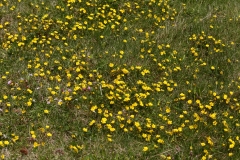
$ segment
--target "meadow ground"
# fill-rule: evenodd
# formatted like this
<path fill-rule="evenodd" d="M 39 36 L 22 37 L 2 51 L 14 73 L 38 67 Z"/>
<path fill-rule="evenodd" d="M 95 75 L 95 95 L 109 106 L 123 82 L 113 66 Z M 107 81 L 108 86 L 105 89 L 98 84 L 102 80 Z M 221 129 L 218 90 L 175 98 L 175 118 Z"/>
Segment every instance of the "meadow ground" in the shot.
<path fill-rule="evenodd" d="M 240 5 L 238 1 L 212 0 L 124 0 L 54 0 L 45 2 L 40 0 L 1 0 L 0 5 L 0 122 L 0 159 L 82 159 L 86 160 L 113 159 L 164 159 L 238 159 L 240 155 L 240 119 L 240 67 L 239 63 L 240 53 Z"/>

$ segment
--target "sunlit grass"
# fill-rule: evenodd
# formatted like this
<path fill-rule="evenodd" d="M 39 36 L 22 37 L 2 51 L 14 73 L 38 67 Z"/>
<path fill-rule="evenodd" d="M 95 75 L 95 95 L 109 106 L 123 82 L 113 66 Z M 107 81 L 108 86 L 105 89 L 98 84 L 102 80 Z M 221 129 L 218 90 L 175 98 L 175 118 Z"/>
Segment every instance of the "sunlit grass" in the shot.
<path fill-rule="evenodd" d="M 0 5 L 0 85 L 0 143 L 1 151 L 0 155 L 2 159 L 110 159 L 235 159 L 239 157 L 239 125 L 239 91 L 240 87 L 239 48 L 238 26 L 240 17 L 239 8 L 235 2 L 213 1 L 207 3 L 203 1 L 192 2 L 160 0 L 140 1 L 117 1 L 113 0 L 99 1 L 90 1 L 72 0 L 43 2 L 38 0 L 32 1 L 25 0 L 11 1 L 4 0 Z"/>

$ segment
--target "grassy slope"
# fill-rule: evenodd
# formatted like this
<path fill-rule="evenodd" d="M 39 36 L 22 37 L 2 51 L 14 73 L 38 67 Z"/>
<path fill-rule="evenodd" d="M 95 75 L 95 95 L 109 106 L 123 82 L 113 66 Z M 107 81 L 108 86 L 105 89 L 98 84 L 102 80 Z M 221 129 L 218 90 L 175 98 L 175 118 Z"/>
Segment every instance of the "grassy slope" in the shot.
<path fill-rule="evenodd" d="M 117 20 L 121 25 L 116 25 L 116 29 L 111 29 L 112 22 L 103 30 L 93 32 L 84 30 L 68 32 L 77 20 L 78 12 L 62 3 L 58 4 L 65 10 L 56 9 L 54 3 L 41 5 L 37 0 L 32 6 L 28 1 L 19 3 L 15 2 L 8 6 L 3 6 L 0 15 L 2 24 L 9 21 L 10 25 L 3 26 L 8 30 L 0 30 L 1 42 L 3 46 L 7 40 L 8 32 L 26 36 L 26 44 L 32 44 L 29 46 L 17 47 L 17 43 L 11 43 L 12 49 L 1 49 L 1 64 L 0 73 L 2 77 L 0 81 L 2 88 L 0 92 L 1 98 L 1 134 L 0 141 L 11 144 L 2 146 L 1 153 L 8 159 L 110 159 L 165 159 L 169 157 L 173 159 L 199 159 L 205 156 L 220 159 L 228 159 L 233 152 L 233 159 L 239 157 L 239 142 L 238 138 L 239 128 L 239 54 L 239 6 L 237 2 L 213 1 L 177 1 L 170 2 L 171 8 L 175 8 L 177 12 L 173 19 L 158 23 L 166 28 L 155 27 L 153 18 L 146 18 L 148 9 L 155 11 L 156 7 L 141 4 L 139 9 L 132 9 L 123 5 L 123 1 L 112 3 L 112 7 L 125 7 L 126 12 L 121 16 L 127 18 L 127 23 L 123 19 Z M 135 95 L 141 93 L 145 96 L 150 93 L 146 99 L 142 99 L 145 107 L 138 107 L 134 110 L 126 110 L 130 105 L 138 101 Z M 116 98 L 114 106 L 109 95 L 111 91 L 119 94 L 123 100 L 130 93 L 131 100 L 126 102 Z M 83 17 L 88 23 L 88 27 L 95 23 L 87 18 L 89 12 L 95 13 L 96 8 L 85 5 L 87 12 Z M 29 42 L 35 37 L 42 39 L 52 38 L 50 44 L 44 40 L 43 45 L 40 40 L 36 43 Z M 108 119 L 107 123 L 111 124 L 116 131 L 112 132 L 101 121 L 104 117 Z M 28 33 L 18 31 L 17 21 L 22 22 L 22 29 L 28 31 Z M 77 78 L 79 72 L 86 82 L 93 82 L 87 85 Z M 155 88 L 158 82 L 164 91 L 157 92 Z M 77 87 L 81 88 L 74 94 L 69 90 Z M 95 104 L 99 107 L 94 113 L 90 110 Z M 140 73 L 145 69 L 151 71 L 144 76 Z M 96 120 L 96 125 L 90 126 L 88 125 L 91 120 Z M 130 67 L 142 66 L 141 72 Z M 146 11 L 137 19 L 135 19 L 141 10 Z M 64 17 L 71 14 L 75 17 L 68 20 Z M 135 122 L 140 122 L 142 131 L 136 126 Z M 17 6 L 13 12 L 8 9 L 13 5 Z M 45 21 L 40 19 L 45 14 L 49 14 Z M 149 85 L 154 91 L 141 88 Z M 17 11 L 21 13 L 21 17 L 17 20 L 16 15 Z M 61 106 L 57 105 L 60 98 L 64 101 Z M 35 99 L 30 106 L 26 105 L 31 99 Z M 216 54 L 214 48 L 224 51 Z M 165 144 L 158 144 L 159 139 L 164 140 Z M 230 147 L 232 139 L 235 144 L 234 148 Z M 140 79 L 146 84 L 136 84 Z M 124 74 L 124 67 L 131 73 Z M 91 85 L 91 92 L 84 88 Z M 77 40 L 73 40 L 73 34 L 77 34 Z M 117 115 L 125 119 L 119 122 Z M 20 137 L 14 144 L 15 135 Z M 194 56 L 193 49 L 197 52 L 199 56 Z M 70 95 L 72 100 L 63 100 Z M 143 152 L 143 147 L 148 147 L 148 151 Z M 45 24 L 51 26 L 44 31 Z M 82 5 L 72 5 L 80 9 Z M 109 63 L 113 63 L 114 67 L 108 67 Z M 18 96 L 14 101 L 11 95 Z M 105 12 L 109 12 L 110 8 L 106 7 Z M 147 136 L 151 136 L 151 140 L 147 141 Z M 83 71 L 77 72 L 78 66 Z M 158 49 L 158 45 L 162 45 L 162 49 Z M 163 50 L 167 54 L 160 55 Z M 38 21 L 34 22 L 34 15 Z M 62 24 L 56 20 L 63 20 Z M 121 58 L 121 51 L 125 51 Z M 211 101 L 215 105 L 210 107 Z M 83 128 L 89 130 L 84 133 Z M 49 132 L 53 136 L 46 136 Z M 9 96 L 6 100 L 3 95 Z M 199 105 L 196 100 L 202 101 Z M 209 35 L 216 39 L 208 38 Z M 56 78 L 51 81 L 51 76 Z M 34 143 L 39 146 L 34 148 Z M 31 29 L 37 25 L 37 29 Z M 67 40 L 61 40 L 63 36 Z M 220 39 L 221 43 L 215 42 Z M 195 41 L 193 34 L 197 37 Z M 78 59 L 80 64 L 76 65 Z M 11 79 L 12 83 L 7 84 Z M 143 28 L 143 32 L 138 30 Z M 127 43 L 122 42 L 127 39 Z M 44 73 L 41 77 L 39 73 Z M 66 75 L 71 73 L 71 77 Z M 60 76 L 62 80 L 58 82 Z M 11 107 L 6 106 L 10 103 Z M 121 124 L 125 125 L 122 129 Z M 29 152 L 24 155 L 25 151 Z M 58 31 L 51 35 L 54 31 Z"/>

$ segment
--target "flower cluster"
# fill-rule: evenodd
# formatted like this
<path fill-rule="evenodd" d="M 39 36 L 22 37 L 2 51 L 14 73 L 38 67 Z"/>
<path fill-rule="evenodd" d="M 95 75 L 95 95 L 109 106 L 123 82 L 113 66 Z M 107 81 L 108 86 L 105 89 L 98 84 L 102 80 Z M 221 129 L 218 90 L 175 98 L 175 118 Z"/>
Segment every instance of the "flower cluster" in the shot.
<path fill-rule="evenodd" d="M 6 122 L 0 124 L 4 129 L 0 129 L 0 148 L 4 148 L 19 144 L 28 146 L 33 149 L 47 146 L 59 135 L 65 134 L 71 140 L 66 144 L 68 149 L 77 155 L 87 147 L 83 139 L 100 132 L 104 134 L 108 142 L 114 143 L 114 138 L 118 135 L 127 135 L 135 138 L 142 142 L 141 154 L 162 152 L 163 149 L 182 144 L 185 149 L 184 154 L 192 154 L 201 155 L 202 159 L 209 159 L 215 156 L 213 151 L 217 150 L 226 156 L 234 156 L 238 151 L 240 143 L 238 134 L 240 124 L 238 119 L 240 106 L 239 101 L 240 78 L 232 75 L 233 67 L 238 61 L 227 52 L 233 52 L 234 42 L 229 43 L 212 34 L 213 26 L 209 32 L 202 31 L 191 34 L 184 49 L 180 49 L 169 42 L 162 39 L 161 35 L 171 27 L 175 27 L 177 12 L 169 0 L 129 1 L 122 2 L 113 0 L 99 1 L 66 0 L 62 2 L 41 2 L 37 1 L 26 3 L 20 0 L 12 5 L 5 0 L 0 5 L 1 12 L 6 14 L 0 23 L 0 43 L 3 49 L 3 54 L 0 58 L 2 66 L 0 73 L 0 114 Z M 171 149 L 160 156 L 164 159 L 170 159 L 181 149 Z M 13 15 L 10 20 L 7 15 Z M 79 141 L 77 137 L 84 137 Z M 4 154 L 0 157 L 4 160 Z M 22 9 L 26 5 L 26 10 Z M 27 129 L 22 128 L 27 125 Z"/>

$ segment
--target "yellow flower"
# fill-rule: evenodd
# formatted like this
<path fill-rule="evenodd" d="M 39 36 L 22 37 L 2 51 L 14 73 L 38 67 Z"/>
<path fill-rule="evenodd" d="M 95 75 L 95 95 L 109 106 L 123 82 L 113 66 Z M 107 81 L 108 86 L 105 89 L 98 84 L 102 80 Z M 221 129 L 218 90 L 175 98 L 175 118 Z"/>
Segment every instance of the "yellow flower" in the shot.
<path fill-rule="evenodd" d="M 172 124 L 172 121 L 170 120 L 169 119 L 167 123 L 170 125 Z"/>
<path fill-rule="evenodd" d="M 212 119 L 216 119 L 216 115 L 218 114 L 215 113 L 213 113 L 209 115 Z"/>
<path fill-rule="evenodd" d="M 57 93 L 55 91 L 51 91 L 51 94 L 54 95 Z"/>
<path fill-rule="evenodd" d="M 82 144 L 81 146 L 77 145 L 78 150 L 79 149 L 83 149 L 84 146 Z"/>
<path fill-rule="evenodd" d="M 11 105 L 8 101 L 6 104 L 9 108 Z"/>
<path fill-rule="evenodd" d="M 122 56 L 124 53 L 124 51 L 121 50 L 120 53 Z"/>
<path fill-rule="evenodd" d="M 6 96 L 5 94 L 3 97 L 4 100 L 8 98 L 7 94 Z"/>
<path fill-rule="evenodd" d="M 148 147 L 143 147 L 143 151 L 145 152 L 148 151 Z"/>
<path fill-rule="evenodd" d="M 33 91 L 31 89 L 27 89 L 27 91 L 31 94 Z"/>
<path fill-rule="evenodd" d="M 229 145 L 229 148 L 234 148 L 235 144 L 234 145 L 233 143 Z"/>
<path fill-rule="evenodd" d="M 35 148 L 39 146 L 41 145 L 36 142 L 34 142 L 33 147 Z"/>
<path fill-rule="evenodd" d="M 225 94 L 224 93 L 223 97 L 225 100 L 229 97 Z"/>
<path fill-rule="evenodd" d="M 130 72 L 125 68 L 123 68 L 122 71 L 124 74 L 128 74 Z"/>
<path fill-rule="evenodd" d="M 109 63 L 109 67 L 112 67 L 110 68 L 114 67 L 114 64 L 113 63 Z"/>
<path fill-rule="evenodd" d="M 144 74 L 150 73 L 150 71 L 146 69 L 144 69 L 141 73 L 144 77 L 146 75 Z"/>
<path fill-rule="evenodd" d="M 95 112 L 96 108 L 97 110 L 97 105 L 93 105 L 95 106 L 92 106 L 90 110 L 93 112 Z"/>
<path fill-rule="evenodd" d="M 214 144 L 210 136 L 208 138 L 207 136 L 208 145 L 209 143 L 212 147 Z"/>
<path fill-rule="evenodd" d="M 162 139 L 158 139 L 157 142 L 161 144 L 164 144 L 164 140 Z"/>
<path fill-rule="evenodd" d="M 76 146 L 70 145 L 69 148 L 73 150 L 77 153 L 78 153 L 78 148 Z"/>
<path fill-rule="evenodd" d="M 14 136 L 12 139 L 13 142 L 16 142 L 19 138 L 19 136 Z"/>
<path fill-rule="evenodd" d="M 201 143 L 201 146 L 205 146 L 206 144 L 205 143 Z"/>
<path fill-rule="evenodd" d="M 101 121 L 101 123 L 105 124 L 107 120 L 107 118 L 102 118 Z"/>
<path fill-rule="evenodd" d="M 46 114 L 49 114 L 49 111 L 48 110 L 44 110 L 45 115 Z"/>
<path fill-rule="evenodd" d="M 29 100 L 27 103 L 27 106 L 31 106 L 32 104 L 31 100 L 30 102 Z"/>
<path fill-rule="evenodd" d="M 91 126 L 97 121 L 93 120 L 88 124 Z"/>
<path fill-rule="evenodd" d="M 109 142 L 112 142 L 112 138 L 109 137 L 107 138 Z"/>
<path fill-rule="evenodd" d="M 235 144 L 235 142 L 231 139 L 229 139 L 229 141 L 231 144 L 229 146 L 230 149 L 234 148 Z"/>
<path fill-rule="evenodd" d="M 171 111 L 170 107 L 166 107 L 166 113 L 170 113 Z"/>
<path fill-rule="evenodd" d="M 5 159 L 5 155 L 3 154 L 1 154 L 1 159 Z"/>
<path fill-rule="evenodd" d="M 3 147 L 4 147 L 4 145 L 3 141 L 0 141 L 0 146 Z"/>
<path fill-rule="evenodd" d="M 36 135 L 34 134 L 32 134 L 32 138 L 35 139 L 36 137 Z"/>
<path fill-rule="evenodd" d="M 64 97 L 64 100 L 69 101 L 73 100 L 72 99 L 72 97 L 71 96 L 68 96 Z"/>
<path fill-rule="evenodd" d="M 52 135 L 49 131 L 47 134 L 48 137 L 52 137 Z"/>
<path fill-rule="evenodd" d="M 62 100 L 59 100 L 58 103 L 58 105 L 62 105 L 63 104 Z"/>
<path fill-rule="evenodd" d="M 188 100 L 187 102 L 188 104 L 192 104 L 192 100 Z"/>
<path fill-rule="evenodd" d="M 86 132 L 89 130 L 87 128 L 83 128 L 83 131 Z"/>

